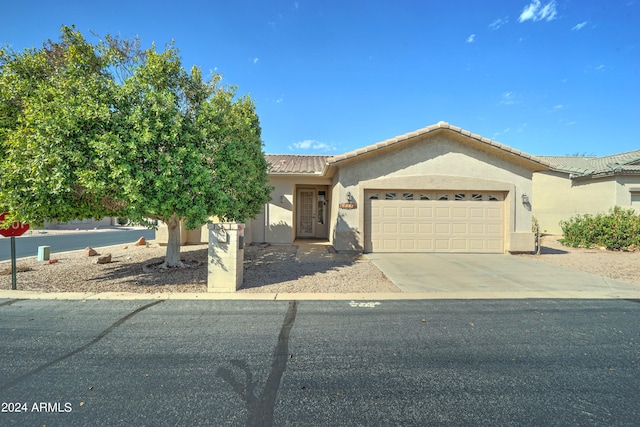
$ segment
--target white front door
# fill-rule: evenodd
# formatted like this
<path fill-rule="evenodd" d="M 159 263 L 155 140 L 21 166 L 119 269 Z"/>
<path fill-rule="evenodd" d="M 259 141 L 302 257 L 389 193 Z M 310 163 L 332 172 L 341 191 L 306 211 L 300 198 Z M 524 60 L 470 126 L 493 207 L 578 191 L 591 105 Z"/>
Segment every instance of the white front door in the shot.
<path fill-rule="evenodd" d="M 297 196 L 297 237 L 315 237 L 315 225 L 316 221 L 315 216 L 315 207 L 316 189 L 298 189 Z"/>

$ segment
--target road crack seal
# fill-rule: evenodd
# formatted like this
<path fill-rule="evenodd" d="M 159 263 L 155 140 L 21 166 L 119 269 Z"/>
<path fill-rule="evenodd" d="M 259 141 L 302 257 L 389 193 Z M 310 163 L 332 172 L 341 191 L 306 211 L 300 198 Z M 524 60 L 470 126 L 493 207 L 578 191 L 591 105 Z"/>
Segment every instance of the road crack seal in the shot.
<path fill-rule="evenodd" d="M 159 300 L 140 307 L 112 324 L 111 326 L 106 329 L 88 343 L 56 359 L 17 377 L 9 382 L 0 385 L 0 391 L 5 391 L 28 378 L 41 372 L 48 368 L 69 358 L 85 350 L 98 342 L 115 329 L 117 328 L 137 314 L 151 307 L 163 302 L 165 300 Z"/>
<path fill-rule="evenodd" d="M 233 359 L 228 362 L 243 371 L 245 376 L 244 384 L 237 380 L 231 370 L 224 368 L 219 368 L 215 374 L 229 384 L 245 403 L 248 413 L 246 425 L 250 427 L 259 426 L 273 426 L 276 397 L 282 377 L 286 369 L 286 365 L 289 358 L 288 343 L 291 330 L 295 321 L 297 310 L 297 301 L 290 301 L 278 338 L 278 343 L 274 351 L 271 370 L 260 395 L 256 397 L 255 390 L 258 380 L 253 380 L 253 375 L 248 365 L 245 361 Z"/>

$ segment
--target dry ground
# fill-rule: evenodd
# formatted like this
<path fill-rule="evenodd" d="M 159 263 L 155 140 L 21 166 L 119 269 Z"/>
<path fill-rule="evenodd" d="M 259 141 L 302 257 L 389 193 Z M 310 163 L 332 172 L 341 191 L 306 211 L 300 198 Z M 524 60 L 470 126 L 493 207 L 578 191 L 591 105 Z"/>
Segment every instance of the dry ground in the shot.
<path fill-rule="evenodd" d="M 35 257 L 18 260 L 17 289 L 45 292 L 132 292 L 145 293 L 168 292 L 207 292 L 207 245 L 186 246 L 182 248 L 182 259 L 196 267 L 159 272 L 144 267 L 162 261 L 166 248 L 153 243 L 147 246 L 122 245 L 96 249 L 101 254 L 111 253 L 112 259 L 111 264 L 96 264 L 96 257 L 87 257 L 84 251 L 51 254 L 58 262 L 51 264 L 37 261 Z M 296 246 L 268 246 L 264 248 L 251 244 L 245 251 L 244 285 L 240 292 L 400 292 L 399 288 L 392 283 L 365 257 L 352 261 L 297 262 L 295 258 Z M 535 257 L 540 260 L 640 285 L 640 252 L 615 252 L 597 249 L 580 249 L 565 247 L 558 243 L 556 236 L 547 236 L 543 241 L 542 255 L 519 255 L 525 257 Z M 0 289 L 11 289 L 10 262 L 0 262 Z"/>

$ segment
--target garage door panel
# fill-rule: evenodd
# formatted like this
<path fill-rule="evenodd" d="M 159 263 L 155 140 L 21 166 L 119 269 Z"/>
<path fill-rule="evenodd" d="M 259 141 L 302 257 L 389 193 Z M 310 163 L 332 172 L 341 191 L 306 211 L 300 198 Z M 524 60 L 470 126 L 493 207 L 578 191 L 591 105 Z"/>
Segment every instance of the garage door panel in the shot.
<path fill-rule="evenodd" d="M 499 236 L 497 235 L 502 236 L 503 225 L 501 224 L 486 224 L 486 235 Z"/>
<path fill-rule="evenodd" d="M 431 207 L 418 207 L 418 217 L 421 219 L 429 219 L 433 218 L 433 208 Z"/>
<path fill-rule="evenodd" d="M 435 234 L 451 234 L 451 224 L 449 223 L 438 223 L 434 224 L 435 231 Z"/>
<path fill-rule="evenodd" d="M 502 207 L 500 208 L 487 208 L 486 211 L 486 218 L 489 219 L 502 219 L 503 209 Z"/>
<path fill-rule="evenodd" d="M 438 251 L 449 251 L 450 249 L 450 240 L 448 239 L 436 239 L 434 240 L 435 250 Z"/>
<path fill-rule="evenodd" d="M 382 232 L 385 234 L 397 234 L 398 230 L 398 224 L 396 223 L 390 223 L 386 222 L 382 224 Z"/>
<path fill-rule="evenodd" d="M 451 226 L 451 230 L 452 234 L 457 235 L 466 235 L 467 233 L 467 225 L 469 224 L 463 223 L 452 223 Z"/>
<path fill-rule="evenodd" d="M 484 235 L 485 233 L 485 225 L 481 223 L 470 223 L 469 226 L 468 231 L 469 229 L 469 234 L 474 235 Z"/>
<path fill-rule="evenodd" d="M 386 206 L 382 208 L 382 217 L 390 219 L 399 217 L 398 216 L 398 210 L 396 207 Z"/>
<path fill-rule="evenodd" d="M 401 217 L 404 219 L 411 219 L 416 218 L 416 208 L 414 207 L 402 207 L 400 211 Z"/>
<path fill-rule="evenodd" d="M 404 251 L 414 251 L 417 249 L 415 240 L 413 239 L 401 239 L 400 242 L 400 249 Z"/>
<path fill-rule="evenodd" d="M 468 208 L 466 207 L 456 207 L 452 208 L 452 217 L 455 219 L 467 219 L 468 215 Z"/>
<path fill-rule="evenodd" d="M 435 210 L 435 218 L 440 219 L 444 218 L 449 219 L 450 217 L 450 208 L 448 207 L 436 207 Z"/>
<path fill-rule="evenodd" d="M 419 223 L 418 226 L 418 234 L 421 235 L 429 235 L 434 233 L 434 225 L 431 223 Z"/>
<path fill-rule="evenodd" d="M 485 250 L 485 243 L 486 243 L 484 239 L 470 239 L 468 240 L 469 244 L 469 247 L 471 250 L 481 252 Z"/>
<path fill-rule="evenodd" d="M 396 251 L 399 249 L 398 240 L 396 239 L 382 239 L 381 244 L 382 242 L 382 249 L 386 250 L 387 251 Z"/>
<path fill-rule="evenodd" d="M 421 191 L 413 191 L 414 200 L 399 199 L 393 200 L 378 199 L 366 200 L 364 217 L 367 222 L 365 232 L 366 250 L 377 252 L 503 252 L 504 242 L 504 198 L 489 201 L 487 197 L 475 197 L 471 200 L 439 200 L 437 192 Z M 419 199 L 415 196 L 421 194 L 430 194 L 431 200 Z M 448 194 L 472 194 L 472 192 L 459 191 Z M 408 191 L 397 190 L 394 194 L 401 195 Z M 395 192 L 388 189 L 384 194 Z"/>
<path fill-rule="evenodd" d="M 433 251 L 434 247 L 434 243 L 432 239 L 416 239 L 417 243 L 417 247 L 419 251 L 423 251 L 427 252 L 429 251 Z"/>
<path fill-rule="evenodd" d="M 478 220 L 484 219 L 485 215 L 485 209 L 480 207 L 470 207 L 469 210 L 469 216 L 471 219 Z"/>
<path fill-rule="evenodd" d="M 400 232 L 403 234 L 415 234 L 416 232 L 416 228 L 417 224 L 411 223 L 401 223 L 400 226 Z"/>
<path fill-rule="evenodd" d="M 467 239 L 457 239 L 455 238 L 451 240 L 451 249 L 454 251 L 467 251 L 468 247 L 468 243 Z"/>

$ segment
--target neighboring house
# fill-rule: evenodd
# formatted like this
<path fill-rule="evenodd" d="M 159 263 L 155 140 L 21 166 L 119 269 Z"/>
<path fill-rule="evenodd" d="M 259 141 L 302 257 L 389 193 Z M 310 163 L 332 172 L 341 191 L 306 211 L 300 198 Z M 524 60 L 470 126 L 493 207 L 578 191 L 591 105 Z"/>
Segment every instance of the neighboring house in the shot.
<path fill-rule="evenodd" d="M 533 214 L 539 222 L 541 231 L 553 234 L 563 234 L 559 223 L 578 214 L 587 214 L 605 213 L 615 206 L 620 206 L 626 208 L 633 207 L 640 211 L 640 150 L 602 157 L 582 156 L 544 156 L 538 157 L 554 165 L 550 170 L 537 172 L 533 177 Z"/>

